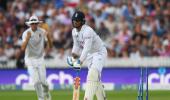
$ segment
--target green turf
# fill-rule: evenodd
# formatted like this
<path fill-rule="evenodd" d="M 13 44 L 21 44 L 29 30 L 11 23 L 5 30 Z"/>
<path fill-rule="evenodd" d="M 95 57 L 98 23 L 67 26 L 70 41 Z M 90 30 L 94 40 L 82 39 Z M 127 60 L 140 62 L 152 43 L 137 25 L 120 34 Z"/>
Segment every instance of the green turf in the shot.
<path fill-rule="evenodd" d="M 0 100 L 37 100 L 36 93 L 33 91 L 0 91 Z M 108 100 L 137 100 L 137 93 L 136 91 L 132 91 L 128 90 L 130 91 L 112 91 L 106 92 Z M 149 100 L 170 100 L 170 91 L 150 91 L 149 94 Z M 52 100 L 71 100 L 72 98 L 72 91 L 51 91 L 52 96 Z M 83 99 L 84 92 L 81 92 L 80 99 L 80 100 L 84 100 Z M 95 98 L 94 100 L 96 100 Z"/>

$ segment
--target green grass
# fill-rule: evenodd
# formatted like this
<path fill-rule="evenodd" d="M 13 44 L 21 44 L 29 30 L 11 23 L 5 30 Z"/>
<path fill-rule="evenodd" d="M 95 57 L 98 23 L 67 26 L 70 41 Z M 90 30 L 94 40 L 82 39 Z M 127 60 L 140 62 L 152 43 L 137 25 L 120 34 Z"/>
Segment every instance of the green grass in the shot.
<path fill-rule="evenodd" d="M 0 91 L 0 100 L 37 100 L 36 94 L 35 91 Z M 137 100 L 137 91 L 133 91 L 129 90 L 130 91 L 108 91 L 106 92 L 108 100 Z M 150 91 L 149 94 L 149 100 L 170 100 L 170 91 Z M 68 91 L 69 90 L 65 91 L 51 91 L 52 96 L 52 100 L 71 100 L 72 98 L 72 91 Z M 84 93 L 85 92 L 81 91 L 80 98 L 80 100 L 83 100 L 83 97 Z M 96 100 L 95 98 L 94 100 Z"/>

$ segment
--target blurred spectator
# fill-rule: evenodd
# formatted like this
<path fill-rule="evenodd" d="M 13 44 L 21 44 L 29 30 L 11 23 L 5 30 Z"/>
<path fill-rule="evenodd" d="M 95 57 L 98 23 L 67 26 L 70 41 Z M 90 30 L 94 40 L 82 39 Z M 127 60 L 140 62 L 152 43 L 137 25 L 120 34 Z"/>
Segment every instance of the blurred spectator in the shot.
<path fill-rule="evenodd" d="M 151 56 L 151 55 L 149 51 L 150 48 L 148 39 L 147 38 L 143 38 L 145 39 L 142 39 L 141 46 L 140 44 L 139 48 L 141 52 L 141 55 L 147 57 Z"/>
<path fill-rule="evenodd" d="M 6 5 L 8 1 L 6 0 L 0 0 L 0 9 L 6 9 L 6 6 L 8 5 Z"/>
<path fill-rule="evenodd" d="M 138 47 L 134 45 L 132 46 L 131 47 L 131 53 L 130 51 L 129 57 L 133 59 L 137 59 L 141 57 L 141 53 Z"/>
<path fill-rule="evenodd" d="M 0 47 L 0 63 L 3 67 L 4 66 L 7 64 L 8 58 L 5 54 L 4 51 L 4 49 L 1 45 Z"/>
<path fill-rule="evenodd" d="M 162 48 L 160 52 L 160 56 L 167 57 L 169 57 L 170 55 L 170 44 L 168 40 L 164 40 L 162 46 Z"/>
<path fill-rule="evenodd" d="M 122 27 L 122 30 L 118 31 L 120 32 L 115 36 L 118 41 L 122 46 L 131 39 L 132 33 L 129 29 L 127 25 L 124 24 Z"/>
<path fill-rule="evenodd" d="M 87 24 L 95 30 L 98 30 L 96 28 L 95 19 L 94 18 L 90 18 Z"/>
<path fill-rule="evenodd" d="M 106 28 L 105 24 L 102 22 L 101 22 L 98 32 L 97 32 L 103 41 L 107 41 L 108 38 L 110 38 L 111 34 L 108 29 L 109 28 Z"/>
<path fill-rule="evenodd" d="M 147 42 L 147 41 L 145 41 L 147 39 L 147 36 L 146 36 L 145 32 L 142 31 L 142 29 L 141 29 L 141 24 L 140 23 L 135 24 L 135 26 L 134 26 L 134 32 L 131 39 L 134 42 L 135 45 L 140 45 L 140 44 L 143 44 L 143 42 L 145 43 L 145 42 Z M 146 44 L 144 44 L 145 46 Z M 145 40 L 144 39 L 145 39 Z M 144 40 L 144 41 L 143 40 Z"/>
<path fill-rule="evenodd" d="M 32 15 L 37 15 L 40 19 L 44 21 L 40 26 L 47 30 L 52 34 L 53 40 L 54 48 L 46 51 L 46 59 L 50 58 L 54 59 L 58 57 L 59 58 L 63 58 L 66 54 L 70 52 L 70 48 L 72 48 L 71 28 L 72 29 L 71 22 L 72 24 L 71 17 L 75 9 L 79 9 L 83 11 L 86 15 L 87 24 L 88 24 L 95 30 L 96 30 L 104 41 L 108 49 L 109 55 L 110 58 L 117 57 L 123 57 L 125 58 L 130 57 L 145 56 L 149 57 L 156 56 L 169 56 L 169 45 L 166 41 L 170 41 L 170 15 L 169 10 L 170 4 L 169 0 L 85 0 L 47 0 L 0 0 L 0 35 L 1 57 L 3 59 L 19 59 L 19 57 L 14 54 L 20 51 L 18 47 L 21 45 L 21 37 L 23 32 L 27 27 L 24 22 Z M 26 6 L 29 5 L 29 8 Z"/>
<path fill-rule="evenodd" d="M 63 24 L 59 24 L 57 27 L 56 31 L 54 31 L 53 35 L 54 39 L 53 43 L 54 41 L 54 47 L 57 49 L 63 49 L 64 47 L 65 42 L 66 44 L 65 30 L 66 26 Z"/>
<path fill-rule="evenodd" d="M 117 33 L 114 33 L 115 28 L 116 24 L 115 22 L 114 15 L 110 14 L 109 14 L 106 19 L 105 21 L 104 19 L 104 24 L 109 31 L 110 33 L 115 34 Z"/>
<path fill-rule="evenodd" d="M 15 50 L 15 53 L 14 57 L 16 60 L 16 67 L 20 69 L 25 68 L 24 59 L 24 54 L 21 50 L 21 49 L 17 47 Z"/>
<path fill-rule="evenodd" d="M 5 46 L 5 48 L 4 52 L 6 56 L 10 59 L 12 59 L 14 57 L 15 51 L 12 43 L 7 43 Z"/>

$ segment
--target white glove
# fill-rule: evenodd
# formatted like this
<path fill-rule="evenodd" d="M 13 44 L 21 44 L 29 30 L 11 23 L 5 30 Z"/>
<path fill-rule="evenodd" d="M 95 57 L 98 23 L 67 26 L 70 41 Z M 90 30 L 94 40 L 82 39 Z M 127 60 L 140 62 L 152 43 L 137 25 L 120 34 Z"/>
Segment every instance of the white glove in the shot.
<path fill-rule="evenodd" d="M 72 66 L 75 70 L 80 70 L 81 68 L 81 63 L 79 59 L 75 59 L 72 57 L 67 57 L 67 61 L 68 65 Z"/>

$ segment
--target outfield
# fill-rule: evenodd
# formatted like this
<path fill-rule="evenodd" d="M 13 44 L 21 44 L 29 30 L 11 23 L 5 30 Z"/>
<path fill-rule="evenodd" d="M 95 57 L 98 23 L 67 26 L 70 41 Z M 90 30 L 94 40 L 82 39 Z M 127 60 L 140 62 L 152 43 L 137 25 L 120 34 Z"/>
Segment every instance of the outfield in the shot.
<path fill-rule="evenodd" d="M 0 100 L 37 100 L 36 97 L 36 95 L 34 91 L 0 91 Z M 107 94 L 108 100 L 138 100 L 136 99 L 137 97 L 137 92 L 135 91 L 128 90 L 130 91 L 111 91 L 107 92 Z M 149 100 L 170 100 L 167 98 L 170 98 L 170 91 L 154 91 L 150 92 L 149 96 Z M 72 98 L 72 91 L 54 91 L 50 92 L 52 93 L 52 97 L 53 99 L 51 100 L 71 100 Z M 83 96 L 84 92 L 81 92 L 80 100 L 83 100 Z"/>

